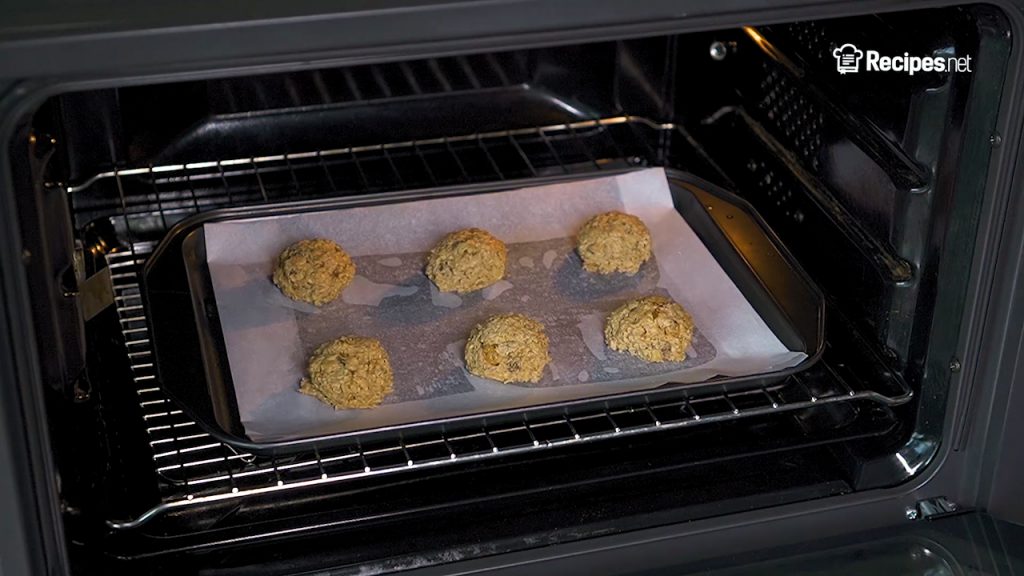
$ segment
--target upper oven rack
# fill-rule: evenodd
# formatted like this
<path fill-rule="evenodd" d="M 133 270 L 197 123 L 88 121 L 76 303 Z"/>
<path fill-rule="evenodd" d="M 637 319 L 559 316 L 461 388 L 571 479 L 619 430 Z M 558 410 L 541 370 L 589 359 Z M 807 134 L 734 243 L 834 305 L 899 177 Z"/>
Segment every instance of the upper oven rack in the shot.
<path fill-rule="evenodd" d="M 427 434 L 407 434 L 371 444 L 276 458 L 261 458 L 230 448 L 207 435 L 163 393 L 157 381 L 147 319 L 139 283 L 139 271 L 165 230 L 188 215 L 222 206 L 363 193 L 414 187 L 559 174 L 585 173 L 629 166 L 698 164 L 707 172 L 717 168 L 683 127 L 633 116 L 621 116 L 564 124 L 367 146 L 249 158 L 110 170 L 69 187 L 80 227 L 106 220 L 118 236 L 104 242 L 120 248 L 105 254 L 113 283 L 118 319 L 159 485 L 159 501 L 131 516 L 107 522 L 115 530 L 133 529 L 164 515 L 199 512 L 206 506 L 285 493 L 303 494 L 319 486 L 431 467 L 441 467 L 604 439 L 803 410 L 840 402 L 865 402 L 894 406 L 909 401 L 913 393 L 902 380 L 886 373 L 865 374 L 841 358 L 847 351 L 826 349 L 824 361 L 777 386 L 738 393 L 688 394 L 685 389 L 666 399 L 641 398 L 634 406 L 612 409 L 600 401 L 575 416 L 538 418 L 525 411 L 521 423 L 496 426 L 482 419 L 478 427 Z"/>
<path fill-rule="evenodd" d="M 509 180 L 518 178 L 591 172 L 611 168 L 664 164 L 668 141 L 676 138 L 692 157 L 712 166 L 711 160 L 682 126 L 626 115 L 550 125 L 339 148 L 175 164 L 160 164 L 110 169 L 64 187 L 73 200 L 76 226 L 81 227 L 116 214 L 113 222 L 123 242 L 156 239 L 183 217 L 214 208 L 277 201 L 286 201 L 448 185 Z"/>
<path fill-rule="evenodd" d="M 577 132 L 583 130 L 596 130 L 607 136 L 612 146 L 623 152 L 615 137 L 607 132 L 606 127 L 622 125 L 660 131 L 677 131 L 684 134 L 682 127 L 672 123 L 659 123 L 643 117 L 625 115 L 534 127 L 481 132 L 465 135 L 448 136 L 330 149 L 186 163 L 179 163 L 110 170 L 97 173 L 79 183 L 65 187 L 68 193 L 82 192 L 98 181 L 114 178 L 133 176 L 146 176 L 158 182 L 165 175 L 191 172 L 195 174 L 216 168 L 218 173 L 238 167 L 252 167 L 257 173 L 261 167 L 283 163 L 286 167 L 292 162 L 315 162 L 348 156 L 357 159 L 361 154 L 378 152 L 386 157 L 391 150 L 411 151 L 417 155 L 429 170 L 422 147 L 443 146 L 457 157 L 450 145 L 468 142 L 477 144 L 484 152 L 499 139 L 507 139 L 517 150 L 525 167 L 530 168 L 535 166 L 522 147 L 520 137 L 536 137 L 545 142 L 563 172 L 569 173 L 568 165 L 561 158 L 550 139 L 556 137 L 577 139 L 588 136 Z M 493 164 L 496 175 L 504 177 L 503 173 Z M 589 159 L 599 168 L 598 160 L 591 155 Z M 404 179 L 395 167 L 394 174 L 400 180 Z M 531 169 L 532 175 L 538 175 L 537 170 Z M 634 157 L 633 162 L 640 162 L 639 158 Z M 582 148 L 585 155 L 588 149 Z"/>

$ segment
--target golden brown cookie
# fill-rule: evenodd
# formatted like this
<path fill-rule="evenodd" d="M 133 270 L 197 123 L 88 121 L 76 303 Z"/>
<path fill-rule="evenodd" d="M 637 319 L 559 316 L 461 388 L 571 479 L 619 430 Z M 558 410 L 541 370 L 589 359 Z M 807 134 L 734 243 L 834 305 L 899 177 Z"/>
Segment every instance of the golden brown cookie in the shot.
<path fill-rule="evenodd" d="M 503 242 L 484 230 L 476 228 L 470 228 L 453 232 L 445 236 L 431 251 L 427 258 L 426 273 L 440 291 L 464 293 L 484 288 L 502 279 L 505 273 L 507 256 L 507 248 Z"/>
<path fill-rule="evenodd" d="M 351 257 L 339 246 L 331 240 L 323 239 L 312 239 L 300 241 L 288 247 L 279 255 L 273 275 L 273 281 L 285 295 L 294 300 L 306 302 L 319 306 L 334 301 L 354 278 L 356 269 Z"/>
<path fill-rule="evenodd" d="M 352 336 L 347 336 L 326 343 L 318 347 L 309 359 L 308 368 L 308 377 L 302 380 L 298 390 L 338 409 L 377 407 L 393 389 L 393 373 L 386 350 L 377 339 Z"/>
<path fill-rule="evenodd" d="M 637 273 L 641 265 L 651 257 L 651 236 L 646 226 L 638 217 L 620 212 L 607 212 L 593 217 L 584 224 L 577 234 L 577 251 L 583 262 L 584 269 L 590 272 L 605 274 L 622 272 L 632 275 Z"/>
<path fill-rule="evenodd" d="M 465 350 L 465 359 L 468 370 L 475 375 L 505 383 L 516 382 L 538 382 L 542 377 L 545 366 L 549 363 L 549 341 L 540 322 L 519 314 L 500 314 L 492 317 L 472 329 Z"/>
<path fill-rule="evenodd" d="M 611 313 L 607 319 L 604 332 L 607 345 L 613 350 L 629 353 L 650 362 L 683 361 L 686 357 L 686 351 L 692 341 L 694 326 L 692 318 L 681 305 L 668 298 L 660 296 L 650 296 L 628 302 Z"/>

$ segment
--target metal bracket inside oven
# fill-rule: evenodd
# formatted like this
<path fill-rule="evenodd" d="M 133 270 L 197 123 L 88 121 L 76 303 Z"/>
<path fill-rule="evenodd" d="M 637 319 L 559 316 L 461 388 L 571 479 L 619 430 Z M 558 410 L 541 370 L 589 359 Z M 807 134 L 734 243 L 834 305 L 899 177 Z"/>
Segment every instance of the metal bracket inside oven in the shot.
<path fill-rule="evenodd" d="M 940 496 L 919 501 L 913 506 L 906 507 L 905 515 L 908 520 L 923 520 L 921 519 L 933 520 L 941 518 L 960 514 L 968 512 L 970 509 L 966 507 L 962 507 L 943 496 Z"/>

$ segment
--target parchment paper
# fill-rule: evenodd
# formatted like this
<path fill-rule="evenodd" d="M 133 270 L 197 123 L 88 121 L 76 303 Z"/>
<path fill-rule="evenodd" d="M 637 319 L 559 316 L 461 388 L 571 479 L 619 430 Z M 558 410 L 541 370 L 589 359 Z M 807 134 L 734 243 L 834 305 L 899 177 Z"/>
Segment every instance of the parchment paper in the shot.
<path fill-rule="evenodd" d="M 668 382 L 697 383 L 717 375 L 748 375 L 795 366 L 808 356 L 788 350 L 762 320 L 674 207 L 663 170 L 649 169 L 618 176 L 495 193 L 204 224 L 208 262 L 241 418 L 248 436 L 256 442 L 280 441 L 653 388 Z M 388 350 L 395 375 L 395 390 L 380 407 L 368 410 L 335 410 L 297 391 L 309 354 L 320 344 L 346 334 L 377 337 Z M 516 311 L 544 322 L 551 344 L 552 361 L 539 384 L 507 385 L 468 375 L 461 360 L 465 339 L 473 325 L 495 313 Z M 609 312 L 629 299 L 652 294 L 669 295 L 692 314 L 698 329 L 685 362 L 653 364 L 605 348 L 602 323 Z M 440 294 L 422 272 L 427 252 L 440 237 L 453 230 L 473 226 L 487 229 L 509 245 L 507 278 L 492 287 L 468 295 Z M 339 243 L 355 260 L 358 276 L 338 300 L 324 307 L 295 303 L 280 293 L 270 279 L 277 254 L 292 242 L 313 237 L 329 238 Z M 574 251 L 574 233 L 588 217 L 612 209 L 640 216 L 651 231 L 655 256 L 634 276 L 598 276 L 584 272 Z"/>

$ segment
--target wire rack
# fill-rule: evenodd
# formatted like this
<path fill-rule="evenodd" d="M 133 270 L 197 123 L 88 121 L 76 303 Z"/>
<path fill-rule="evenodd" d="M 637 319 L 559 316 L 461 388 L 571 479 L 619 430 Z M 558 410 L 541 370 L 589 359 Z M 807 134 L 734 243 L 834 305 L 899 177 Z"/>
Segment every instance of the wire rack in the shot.
<path fill-rule="evenodd" d="M 467 431 L 407 436 L 330 451 L 318 451 L 278 458 L 256 457 L 223 444 L 206 433 L 164 394 L 156 380 L 152 348 L 139 284 L 138 271 L 153 244 L 138 244 L 133 250 L 107 255 L 115 290 L 116 306 L 156 470 L 160 478 L 161 501 L 135 518 L 108 523 L 114 529 L 134 528 L 168 511 L 229 499 L 253 497 L 273 492 L 305 489 L 363 477 L 397 473 L 418 468 L 442 466 L 584 442 L 789 411 L 860 399 L 898 405 L 911 397 L 909 389 L 890 397 L 866 388 L 825 364 L 812 369 L 827 372 L 827 378 L 795 375 L 785 385 L 742 392 L 692 396 L 682 392 L 676 399 L 653 402 L 645 397 L 629 408 L 610 409 L 603 405 L 579 414 L 535 419 L 524 413 L 521 422 L 494 427 L 485 425 Z M 805 382 L 804 378 L 814 378 L 813 386 Z"/>
<path fill-rule="evenodd" d="M 551 175 L 587 173 L 605 169 L 666 163 L 667 148 L 686 148 L 686 156 L 711 164 L 711 160 L 681 126 L 634 116 L 617 116 L 526 128 L 257 157 L 236 158 L 201 162 L 112 169 L 65 187 L 74 200 L 76 226 L 81 227 L 114 213 L 119 235 L 129 240 L 156 239 L 183 217 L 218 207 L 340 196 Z"/>
<path fill-rule="evenodd" d="M 561 446 L 776 413 L 791 412 L 831 403 L 864 400 L 893 405 L 907 401 L 912 394 L 901 381 L 882 394 L 845 369 L 823 362 L 779 385 L 744 392 L 689 395 L 684 390 L 668 399 L 643 397 L 630 407 L 613 409 L 603 402 L 569 416 L 536 417 L 525 411 L 520 421 L 440 432 L 413 433 L 343 448 L 275 458 L 259 457 L 233 449 L 208 435 L 163 393 L 157 381 L 152 345 L 138 275 L 146 259 L 164 230 L 185 216 L 220 206 L 433 185 L 559 173 L 592 172 L 601 168 L 664 162 L 663 146 L 651 145 L 675 137 L 695 155 L 701 151 L 679 126 L 626 116 L 543 127 L 264 157 L 112 170 L 67 188 L 74 198 L 77 218 L 96 212 L 110 218 L 124 241 L 122 249 L 106 254 L 115 293 L 115 304 L 159 484 L 160 500 L 134 517 L 109 522 L 111 529 L 133 529 L 163 515 L 222 501 L 301 491 L 349 480 L 500 457 Z"/>

